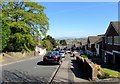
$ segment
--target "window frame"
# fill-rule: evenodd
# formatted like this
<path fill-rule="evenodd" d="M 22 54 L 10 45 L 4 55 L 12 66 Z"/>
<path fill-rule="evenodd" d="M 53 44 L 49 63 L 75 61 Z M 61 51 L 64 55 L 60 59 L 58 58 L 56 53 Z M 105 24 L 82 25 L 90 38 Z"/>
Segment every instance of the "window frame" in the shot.
<path fill-rule="evenodd" d="M 112 40 L 113 40 L 112 36 L 108 36 L 107 39 L 107 44 L 113 45 L 111 44 L 113 43 Z M 112 42 L 109 42 L 110 41 Z"/>
<path fill-rule="evenodd" d="M 115 36 L 114 37 L 114 45 L 120 45 L 120 41 L 118 41 L 118 39 L 120 39 L 120 36 Z M 116 37 L 118 37 L 118 38 L 116 38 L 117 40 L 117 42 L 115 42 L 115 38 Z"/>

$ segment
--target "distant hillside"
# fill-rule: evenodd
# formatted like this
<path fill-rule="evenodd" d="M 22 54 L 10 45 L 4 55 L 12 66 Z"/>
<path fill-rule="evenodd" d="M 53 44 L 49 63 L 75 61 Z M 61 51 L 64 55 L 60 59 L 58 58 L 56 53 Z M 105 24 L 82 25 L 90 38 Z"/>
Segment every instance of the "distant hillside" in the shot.
<path fill-rule="evenodd" d="M 67 44 L 71 44 L 83 41 L 87 39 L 88 38 L 67 38 L 65 39 L 58 39 L 61 40 L 66 40 Z"/>

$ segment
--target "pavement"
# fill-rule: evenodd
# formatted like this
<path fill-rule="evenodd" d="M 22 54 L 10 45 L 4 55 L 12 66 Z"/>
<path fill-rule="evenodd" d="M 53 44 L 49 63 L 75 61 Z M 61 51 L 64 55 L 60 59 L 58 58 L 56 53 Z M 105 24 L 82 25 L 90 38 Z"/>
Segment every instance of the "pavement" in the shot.
<path fill-rule="evenodd" d="M 58 82 L 56 83 L 64 82 L 72 83 L 79 82 L 90 82 L 86 79 L 85 79 L 80 69 L 80 65 L 79 67 L 75 61 L 75 58 L 71 57 L 69 56 L 71 55 L 67 55 L 61 65 L 56 75 L 53 80 L 53 84 L 54 83 Z"/>

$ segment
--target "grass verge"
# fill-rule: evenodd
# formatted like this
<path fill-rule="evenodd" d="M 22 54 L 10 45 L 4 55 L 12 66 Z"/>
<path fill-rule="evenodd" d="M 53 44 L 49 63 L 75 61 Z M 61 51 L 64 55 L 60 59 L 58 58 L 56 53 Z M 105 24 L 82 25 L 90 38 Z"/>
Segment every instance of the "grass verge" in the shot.
<path fill-rule="evenodd" d="M 120 78 L 120 72 L 106 68 L 102 68 L 105 72 L 105 73 L 109 74 L 109 77 L 118 78 Z"/>

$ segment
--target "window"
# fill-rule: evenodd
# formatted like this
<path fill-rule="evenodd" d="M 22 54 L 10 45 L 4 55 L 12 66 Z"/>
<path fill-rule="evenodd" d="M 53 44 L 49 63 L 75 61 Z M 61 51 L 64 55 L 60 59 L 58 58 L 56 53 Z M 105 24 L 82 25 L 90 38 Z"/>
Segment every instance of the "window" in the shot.
<path fill-rule="evenodd" d="M 105 44 L 107 44 L 107 36 L 105 39 Z"/>
<path fill-rule="evenodd" d="M 120 45 L 120 36 L 114 36 L 114 45 Z"/>
<path fill-rule="evenodd" d="M 108 36 L 108 40 L 107 38 L 108 41 L 108 44 L 112 44 L 112 36 Z"/>

